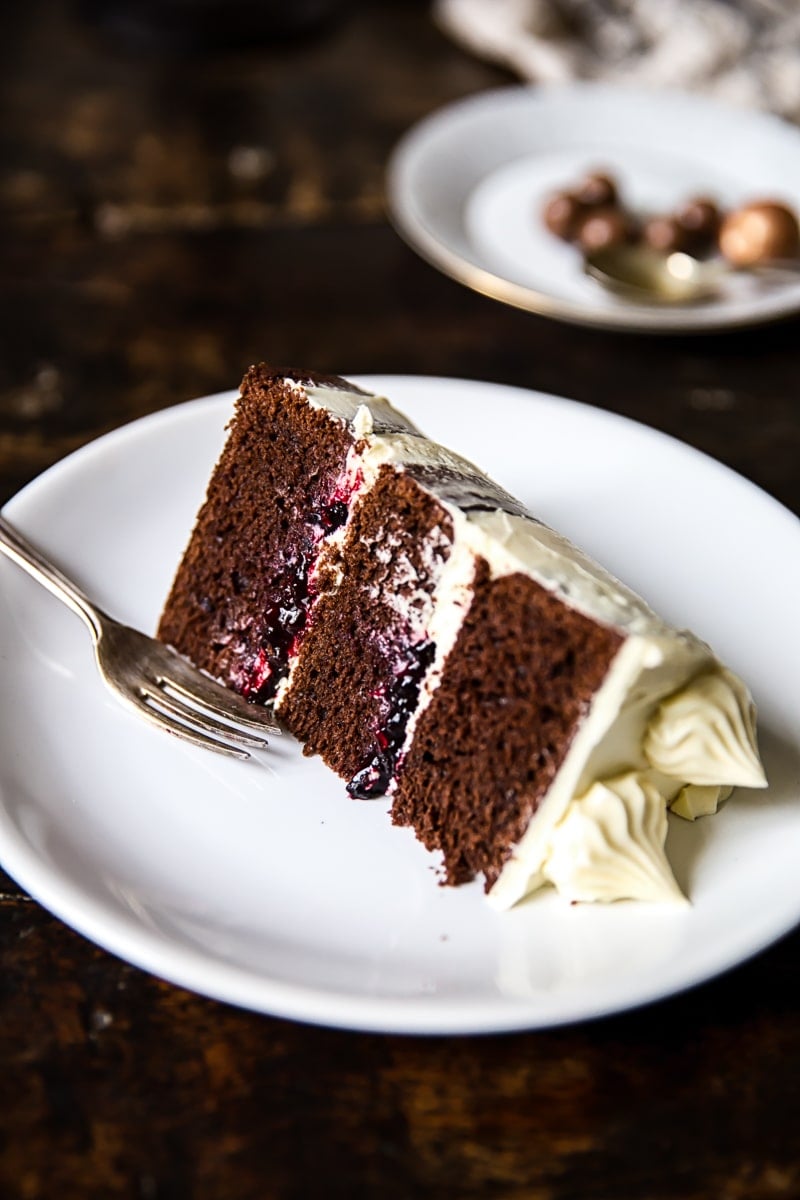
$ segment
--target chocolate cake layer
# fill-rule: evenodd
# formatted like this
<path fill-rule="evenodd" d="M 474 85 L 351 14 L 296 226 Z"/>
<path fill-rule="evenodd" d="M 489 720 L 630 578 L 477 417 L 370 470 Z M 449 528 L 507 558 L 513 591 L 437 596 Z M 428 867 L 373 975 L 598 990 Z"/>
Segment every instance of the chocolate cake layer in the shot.
<path fill-rule="evenodd" d="M 303 644 L 303 652 L 276 712 L 305 744 L 304 753 L 320 753 L 327 763 L 348 781 L 348 792 L 359 799 L 384 794 L 392 781 L 408 718 L 416 709 L 419 686 L 435 650 L 426 634 L 435 583 L 452 544 L 452 522 L 446 510 L 406 474 L 384 465 L 364 498 L 356 503 L 343 543 L 327 551 L 316 576 L 320 597 Z"/>
<path fill-rule="evenodd" d="M 286 381 L 283 373 L 257 366 L 247 374 L 230 435 L 214 472 L 185 555 L 179 567 L 159 625 L 158 636 L 208 672 L 254 701 L 271 700 L 303 633 L 312 598 L 308 579 L 322 539 L 346 519 L 348 496 L 341 491 L 346 458 L 354 440 L 345 426 L 331 421 L 323 410 L 311 408 Z"/>
<path fill-rule="evenodd" d="M 435 692 L 415 728 L 413 740 L 400 769 L 392 811 L 394 823 L 412 826 L 427 848 L 441 850 L 448 883 L 461 883 L 483 872 L 488 890 L 524 833 L 561 766 L 575 734 L 623 641 L 621 634 L 574 611 L 528 577 L 517 573 L 492 580 L 487 563 L 479 560 L 474 583 L 474 598 Z"/>

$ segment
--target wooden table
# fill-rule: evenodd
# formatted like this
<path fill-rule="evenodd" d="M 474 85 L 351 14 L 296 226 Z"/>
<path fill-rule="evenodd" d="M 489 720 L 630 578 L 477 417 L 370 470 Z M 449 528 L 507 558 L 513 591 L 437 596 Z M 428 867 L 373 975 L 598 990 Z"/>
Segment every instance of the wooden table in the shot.
<path fill-rule="evenodd" d="M 390 148 L 413 121 L 450 100 L 510 80 L 458 51 L 434 28 L 426 2 L 354 3 L 340 20 L 299 42 L 185 56 L 145 53 L 81 22 L 66 0 L 27 0 L 2 15 L 3 170 L 0 293 L 0 500 L 76 447 L 117 425 L 182 400 L 234 386 L 247 363 L 262 358 L 344 372 L 430 373 L 497 380 L 567 395 L 663 429 L 727 463 L 800 513 L 797 322 L 725 336 L 667 339 L 613 335 L 561 326 L 481 298 L 440 276 L 402 244 L 384 217 L 383 170 Z M 363 1035 L 310 1027 L 240 1011 L 173 987 L 112 957 L 73 933 L 5 877 L 1 879 L 0 1196 L 23 1199 L 129 1197 L 133 1200 L 474 1197 L 520 1200 L 770 1200 L 800 1197 L 799 932 L 719 980 L 637 1012 L 549 1032 L 469 1039 Z"/>

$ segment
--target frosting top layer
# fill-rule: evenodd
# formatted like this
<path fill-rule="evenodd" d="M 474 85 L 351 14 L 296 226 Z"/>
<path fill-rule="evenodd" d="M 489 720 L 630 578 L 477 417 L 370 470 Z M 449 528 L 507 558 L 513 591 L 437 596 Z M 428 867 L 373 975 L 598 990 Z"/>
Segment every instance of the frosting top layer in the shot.
<path fill-rule="evenodd" d="M 521 571 L 564 598 L 565 602 L 589 615 L 630 632 L 675 638 L 676 631 L 659 617 L 645 601 L 563 536 L 539 521 L 527 508 L 472 462 L 429 439 L 385 398 L 323 386 L 294 385 L 301 387 L 311 404 L 346 422 L 359 442 L 356 454 L 361 471 L 372 477 L 383 464 L 393 464 L 408 472 L 450 509 L 473 553 L 487 560 L 494 576 Z M 677 636 L 697 642 L 689 633 Z"/>

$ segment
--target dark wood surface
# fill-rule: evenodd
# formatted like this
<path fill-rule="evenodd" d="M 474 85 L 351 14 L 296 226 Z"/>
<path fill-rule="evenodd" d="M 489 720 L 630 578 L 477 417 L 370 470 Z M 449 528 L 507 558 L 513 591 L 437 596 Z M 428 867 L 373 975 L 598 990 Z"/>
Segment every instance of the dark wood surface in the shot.
<path fill-rule="evenodd" d="M 557 325 L 480 298 L 437 274 L 402 244 L 384 217 L 383 170 L 391 146 L 416 119 L 451 100 L 510 80 L 458 51 L 435 30 L 427 2 L 353 3 L 337 22 L 298 42 L 186 55 L 145 52 L 84 22 L 65 1 L 29 0 L 3 7 L 0 19 L 0 212 L 0 501 L 76 447 L 122 423 L 191 397 L 235 386 L 244 368 L 258 357 L 341 372 L 433 373 L 504 381 L 563 394 L 643 421 L 713 454 L 799 512 L 798 321 L 724 336 L 666 339 L 612 335 Z M 555 1031 L 469 1039 L 363 1035 L 310 1027 L 237 1010 L 168 985 L 98 949 L 45 912 L 7 876 L 0 879 L 0 1196 L 22 1200 L 322 1197 L 495 1197 L 501 1200 L 773 1200 L 800 1197 L 800 1040 L 798 932 L 719 980 L 639 1011 Z"/>

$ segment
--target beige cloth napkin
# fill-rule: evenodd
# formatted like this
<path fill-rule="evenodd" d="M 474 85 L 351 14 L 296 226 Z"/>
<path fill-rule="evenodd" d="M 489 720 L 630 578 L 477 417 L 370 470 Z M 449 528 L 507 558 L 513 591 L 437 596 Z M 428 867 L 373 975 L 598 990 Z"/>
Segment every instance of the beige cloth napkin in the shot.
<path fill-rule="evenodd" d="M 433 15 L 440 28 L 472 53 L 503 65 L 530 82 L 562 82 L 578 79 L 613 81 L 630 85 L 679 88 L 702 91 L 733 103 L 769 110 L 800 122 L 800 4 L 795 0 L 678 0 L 434 0 Z"/>

